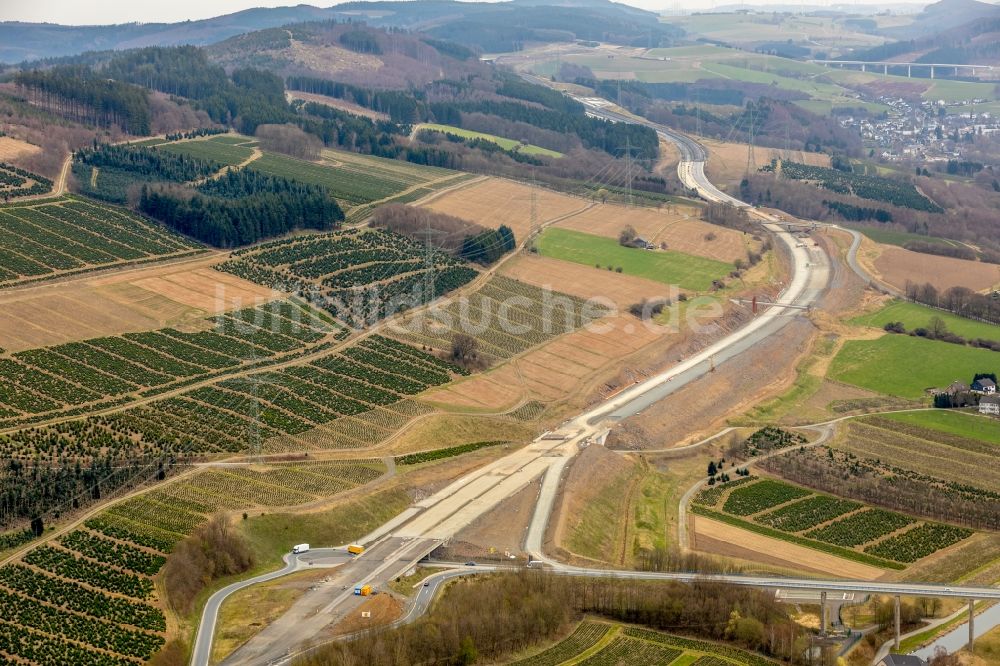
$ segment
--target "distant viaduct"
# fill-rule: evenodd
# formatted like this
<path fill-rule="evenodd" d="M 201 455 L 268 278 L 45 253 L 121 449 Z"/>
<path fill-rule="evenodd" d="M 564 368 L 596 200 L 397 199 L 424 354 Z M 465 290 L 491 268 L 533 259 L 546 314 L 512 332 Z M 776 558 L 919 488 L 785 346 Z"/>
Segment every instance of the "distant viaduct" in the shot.
<path fill-rule="evenodd" d="M 890 67 L 906 67 L 907 77 L 912 77 L 912 68 L 929 68 L 931 80 L 935 78 L 935 70 L 953 70 L 956 77 L 962 69 L 970 72 L 972 76 L 976 75 L 977 70 L 987 70 L 991 71 L 995 68 L 991 65 L 984 65 L 936 63 L 900 62 L 876 61 L 844 60 L 824 60 L 812 59 L 807 62 L 829 66 L 838 66 L 842 68 L 846 66 L 859 67 L 861 71 L 868 71 L 868 68 L 881 69 L 883 74 L 887 75 Z"/>

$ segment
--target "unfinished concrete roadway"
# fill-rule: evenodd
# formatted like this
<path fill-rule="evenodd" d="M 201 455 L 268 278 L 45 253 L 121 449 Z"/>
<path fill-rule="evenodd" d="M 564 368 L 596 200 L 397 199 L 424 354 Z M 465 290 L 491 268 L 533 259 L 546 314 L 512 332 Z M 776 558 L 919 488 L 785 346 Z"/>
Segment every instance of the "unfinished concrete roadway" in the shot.
<path fill-rule="evenodd" d="M 353 581 L 344 590 L 340 580 L 302 598 L 282 617 L 234 653 L 225 663 L 268 664 L 279 661 L 320 636 L 321 632 L 360 603 L 350 592 L 355 583 L 364 582 L 380 585 L 412 568 L 415 553 L 450 537 L 540 476 L 545 476 L 524 549 L 540 557 L 542 539 L 565 465 L 585 443 L 597 442 L 616 421 L 636 413 L 709 372 L 713 361 L 719 363 L 740 353 L 769 336 L 802 311 L 773 305 L 741 328 L 684 361 L 632 387 L 544 435 L 527 446 L 466 475 L 409 509 L 409 520 L 394 522 L 391 533 L 338 571 L 340 579 Z M 778 299 L 785 304 L 810 305 L 826 285 L 829 275 L 827 258 L 818 248 L 803 247 L 794 236 L 777 225 L 773 219 L 762 215 L 762 223 L 787 249 L 792 261 L 792 278 Z M 682 162 L 678 170 L 684 183 L 711 201 L 730 199 L 704 179 L 703 158 L 691 163 Z M 205 616 L 201 624 L 193 660 L 195 666 L 206 665 L 216 618 Z M 683 154 L 701 158 L 705 152 L 691 151 L 685 136 Z M 678 136 L 670 132 L 668 139 Z"/>

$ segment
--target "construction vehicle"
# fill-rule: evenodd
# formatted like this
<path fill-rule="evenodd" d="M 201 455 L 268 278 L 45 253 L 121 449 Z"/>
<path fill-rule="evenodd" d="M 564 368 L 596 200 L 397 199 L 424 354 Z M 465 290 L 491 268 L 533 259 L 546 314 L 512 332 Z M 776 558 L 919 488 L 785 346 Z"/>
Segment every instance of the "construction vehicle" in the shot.
<path fill-rule="evenodd" d="M 365 549 L 365 547 L 361 545 L 352 544 L 347 547 L 347 551 L 353 555 L 357 555 L 363 553 Z"/>
<path fill-rule="evenodd" d="M 292 550 L 293 554 L 300 554 L 308 552 L 310 549 L 308 542 L 303 544 L 299 544 L 294 546 Z"/>
<path fill-rule="evenodd" d="M 361 596 L 368 596 L 372 594 L 372 590 L 371 586 L 366 584 L 354 588 L 354 595 Z"/>

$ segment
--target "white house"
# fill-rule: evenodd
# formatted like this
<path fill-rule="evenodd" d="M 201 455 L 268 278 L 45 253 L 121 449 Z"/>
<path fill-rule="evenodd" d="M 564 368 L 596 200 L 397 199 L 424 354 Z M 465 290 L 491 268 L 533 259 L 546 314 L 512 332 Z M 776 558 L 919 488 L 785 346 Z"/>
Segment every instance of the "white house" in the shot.
<path fill-rule="evenodd" d="M 981 414 L 1000 415 L 1000 397 L 994 394 L 985 396 L 979 401 L 979 413 Z"/>
<path fill-rule="evenodd" d="M 972 385 L 972 391 L 987 394 L 993 394 L 996 390 L 996 384 L 990 378 L 979 378 L 974 381 Z"/>

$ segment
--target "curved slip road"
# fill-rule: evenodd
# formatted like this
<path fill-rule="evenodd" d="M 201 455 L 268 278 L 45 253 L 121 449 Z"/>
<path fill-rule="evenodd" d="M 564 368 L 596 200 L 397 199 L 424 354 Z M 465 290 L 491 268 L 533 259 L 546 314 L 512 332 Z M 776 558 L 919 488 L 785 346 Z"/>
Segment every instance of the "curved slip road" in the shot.
<path fill-rule="evenodd" d="M 635 414 L 709 372 L 715 361 L 721 362 L 746 351 L 791 321 L 801 310 L 786 305 L 811 306 L 826 287 L 829 279 L 829 260 L 819 248 L 804 246 L 773 217 L 756 210 L 713 187 L 704 174 L 705 151 L 695 141 L 670 130 L 652 125 L 665 138 L 676 143 L 683 156 L 677 172 L 683 183 L 707 200 L 724 202 L 743 208 L 788 248 L 794 272 L 779 297 L 780 305 L 768 307 L 751 322 L 683 362 L 632 387 L 536 439 L 533 443 L 462 477 L 415 505 L 381 532 L 397 540 L 444 541 L 529 484 L 541 479 L 539 495 L 524 547 L 555 572 L 567 575 L 602 576 L 637 579 L 693 581 L 707 578 L 698 573 L 656 573 L 575 568 L 546 559 L 542 552 L 542 541 L 565 466 L 582 445 L 601 442 L 614 422 Z M 716 576 L 711 578 L 734 584 L 765 588 L 777 587 L 810 590 L 833 590 L 966 597 L 973 593 L 979 598 L 1000 598 L 1000 590 L 985 588 L 943 588 L 939 586 L 743 576 Z M 310 638 L 297 628 L 267 632 L 246 655 L 255 654 L 239 663 L 261 664 L 286 661 Z M 378 563 L 382 577 L 399 576 L 414 564 L 411 558 L 391 563 L 375 554 L 372 547 L 348 566 L 361 571 Z M 408 621 L 426 610 L 440 582 L 422 590 L 404 619 Z M 332 597 L 324 610 L 328 615 L 350 608 L 350 603 Z M 610 120 L 629 123 L 634 120 L 621 116 Z M 304 611 L 295 605 L 286 615 Z M 602 115 L 600 109 L 590 109 L 593 115 Z M 491 567 L 476 567 L 476 571 L 489 571 Z M 196 666 L 208 663 L 195 660 Z"/>
<path fill-rule="evenodd" d="M 283 568 L 245 580 L 236 582 L 220 589 L 210 596 L 204 607 L 192 655 L 192 664 L 209 664 L 213 637 L 219 610 L 225 599 L 230 595 L 242 589 L 261 583 L 267 582 L 294 572 L 312 567 L 332 567 L 341 565 L 350 560 L 353 556 L 347 553 L 346 548 L 318 548 L 302 554 L 287 553 L 283 558 L 285 564 Z"/>

